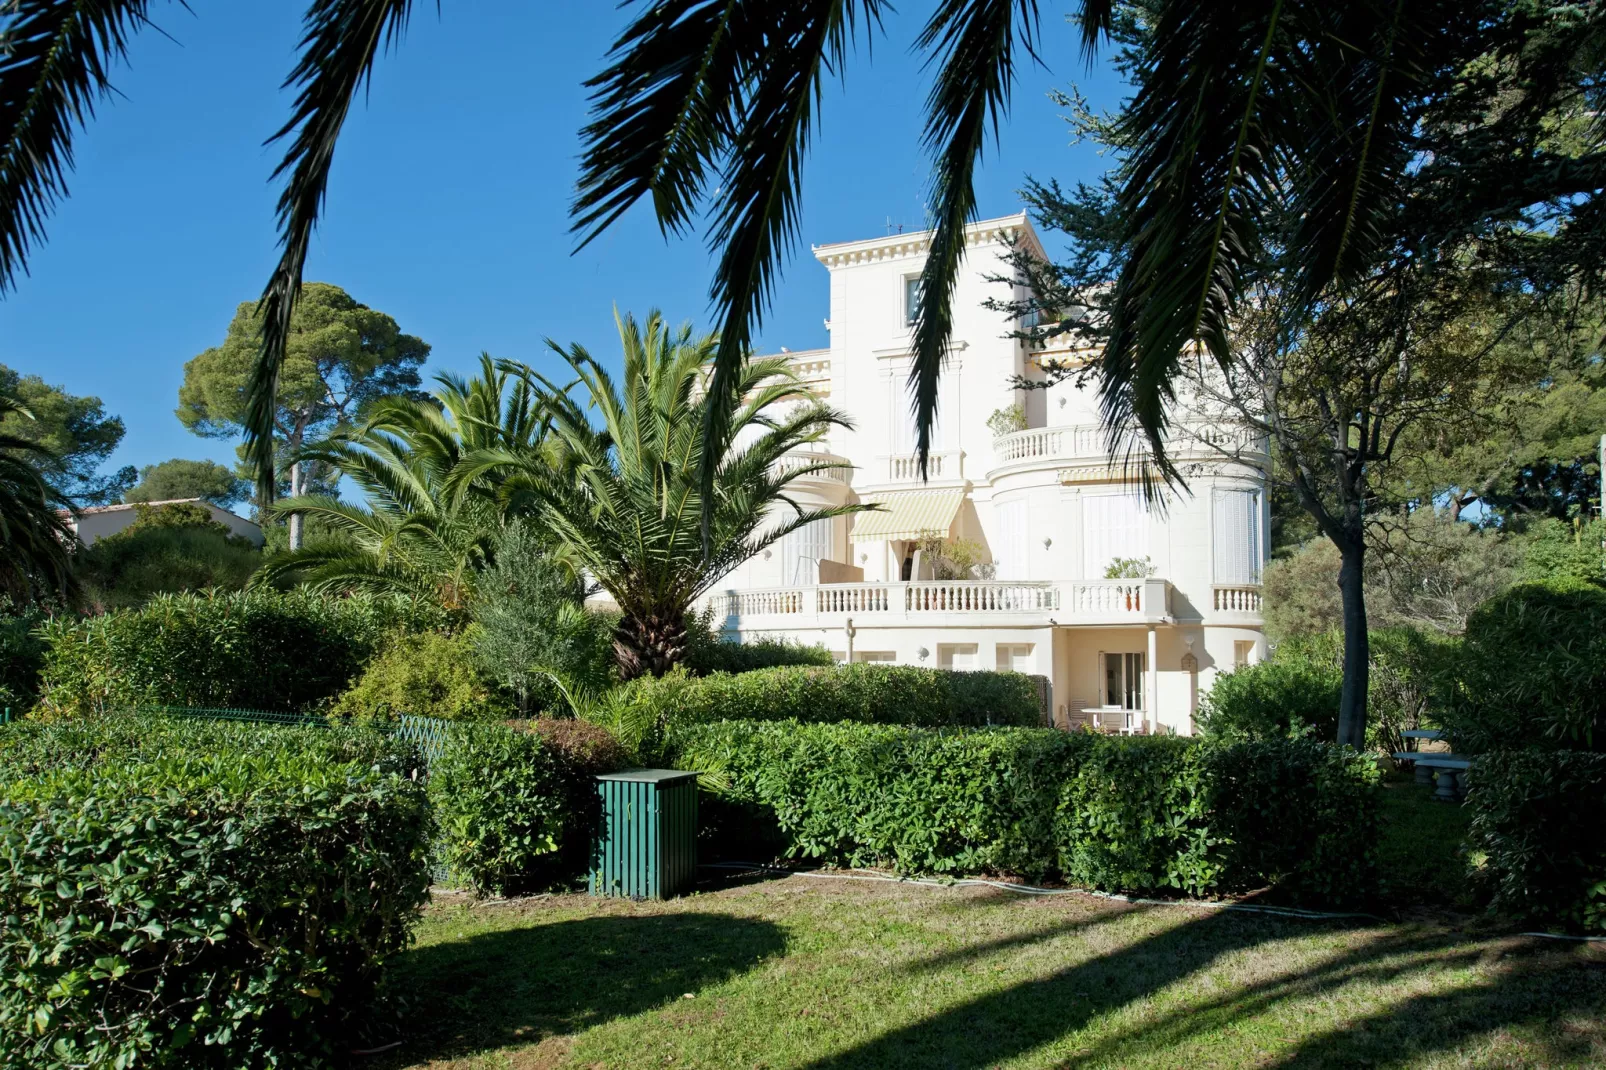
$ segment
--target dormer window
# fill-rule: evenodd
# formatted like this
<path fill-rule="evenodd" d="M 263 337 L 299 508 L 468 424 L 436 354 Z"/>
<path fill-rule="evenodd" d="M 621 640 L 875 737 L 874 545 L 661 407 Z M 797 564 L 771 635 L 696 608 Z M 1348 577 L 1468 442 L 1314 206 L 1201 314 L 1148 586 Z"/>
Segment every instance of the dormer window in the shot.
<path fill-rule="evenodd" d="M 905 276 L 904 283 L 904 309 L 906 325 L 913 326 L 917 323 L 920 315 L 923 290 L 921 276 Z"/>

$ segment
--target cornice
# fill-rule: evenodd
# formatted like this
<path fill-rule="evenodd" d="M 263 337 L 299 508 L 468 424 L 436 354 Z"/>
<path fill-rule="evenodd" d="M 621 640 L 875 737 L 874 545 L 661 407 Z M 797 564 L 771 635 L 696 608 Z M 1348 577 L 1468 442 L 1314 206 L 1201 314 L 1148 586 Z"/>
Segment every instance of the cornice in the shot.
<path fill-rule="evenodd" d="M 910 259 L 923 256 L 930 250 L 931 230 L 811 247 L 816 259 L 829 268 L 869 263 Z M 1008 239 L 1023 240 L 1034 254 L 1047 257 L 1026 215 L 1020 214 L 977 222 L 966 226 L 966 247 L 1000 243 Z"/>

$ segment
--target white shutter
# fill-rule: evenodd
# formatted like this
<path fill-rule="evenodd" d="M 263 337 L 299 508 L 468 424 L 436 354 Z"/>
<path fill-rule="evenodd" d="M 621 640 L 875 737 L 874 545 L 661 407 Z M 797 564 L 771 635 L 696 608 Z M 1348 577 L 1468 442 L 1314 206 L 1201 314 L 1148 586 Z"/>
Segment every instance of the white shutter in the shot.
<path fill-rule="evenodd" d="M 1029 540 L 1027 526 L 1027 503 L 1023 501 L 1011 501 L 995 505 L 995 514 L 998 524 L 998 540 L 995 555 L 997 579 L 1019 581 L 1029 579 Z"/>
<path fill-rule="evenodd" d="M 1084 495 L 1083 506 L 1084 575 L 1088 578 L 1101 578 L 1112 561 L 1117 558 L 1144 558 L 1150 556 L 1149 537 L 1149 517 L 1146 503 L 1140 494 L 1120 493 L 1097 495 Z"/>
<path fill-rule="evenodd" d="M 787 584 L 810 585 L 819 583 L 819 561 L 831 557 L 831 519 L 824 519 L 813 522 L 793 531 L 782 539 L 783 582 Z"/>
<path fill-rule="evenodd" d="M 1213 510 L 1214 574 L 1217 584 L 1245 584 L 1258 582 L 1261 558 L 1259 492 L 1237 490 L 1219 491 L 1215 494 Z"/>

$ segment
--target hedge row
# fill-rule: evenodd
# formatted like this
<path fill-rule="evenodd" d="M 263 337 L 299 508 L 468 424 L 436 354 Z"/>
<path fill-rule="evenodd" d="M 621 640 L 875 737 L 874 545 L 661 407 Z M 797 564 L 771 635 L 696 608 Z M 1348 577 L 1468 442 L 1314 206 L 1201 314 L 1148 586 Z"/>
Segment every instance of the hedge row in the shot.
<path fill-rule="evenodd" d="M 440 824 L 443 861 L 454 876 L 480 893 L 509 894 L 562 886 L 589 871 L 600 806 L 595 777 L 631 765 L 623 746 L 605 729 L 582 721 L 542 719 L 505 726 L 465 724 L 455 728 L 430 772 L 430 792 Z"/>
<path fill-rule="evenodd" d="M 787 666 L 695 678 L 682 673 L 635 680 L 623 690 L 617 705 L 647 711 L 664 724 L 710 723 L 733 720 L 792 720 L 808 722 L 852 722 L 936 727 L 999 725 L 1033 726 L 1045 723 L 1034 679 L 1017 673 L 959 672 L 904 666 L 853 664 L 829 666 Z"/>
<path fill-rule="evenodd" d="M 258 592 L 158 596 L 141 608 L 84 619 L 61 618 L 43 626 L 49 649 L 43 664 L 41 710 L 50 715 L 79 715 L 138 705 L 239 707 L 298 711 L 324 703 L 348 686 L 387 635 L 399 630 L 423 630 L 443 623 L 439 609 L 394 599 L 359 596 L 334 600 L 300 592 Z"/>
<path fill-rule="evenodd" d="M 776 822 L 792 855 L 858 866 L 888 865 L 902 872 L 999 872 L 1125 891 L 1170 889 L 1197 896 L 1276 884 L 1305 899 L 1333 902 L 1353 897 L 1369 886 L 1377 834 L 1374 791 L 1376 768 L 1369 760 L 1321 743 L 1297 740 L 1212 745 L 1186 739 L 1110 737 L 1033 729 L 937 730 L 877 725 L 732 722 L 676 726 L 667 742 L 683 766 L 713 772 L 731 805 L 758 809 Z"/>
<path fill-rule="evenodd" d="M 1606 755 L 1574 751 L 1524 751 L 1480 755 L 1470 771 L 1467 804 L 1473 813 L 1468 843 L 1471 853 L 1484 855 L 1482 873 L 1492 886 L 1494 908 L 1516 917 L 1598 933 L 1606 932 L 1606 777 Z"/>
<path fill-rule="evenodd" d="M 23 723 L 0 734 L 0 976 L 0 1065 L 60 1068 L 87 1066 L 212 1067 L 317 1065 L 343 1054 L 355 1016 L 369 1005 L 387 958 L 404 948 L 426 894 L 431 815 L 421 784 L 402 772 L 418 766 L 415 752 L 375 733 L 117 718 L 54 726 Z"/>

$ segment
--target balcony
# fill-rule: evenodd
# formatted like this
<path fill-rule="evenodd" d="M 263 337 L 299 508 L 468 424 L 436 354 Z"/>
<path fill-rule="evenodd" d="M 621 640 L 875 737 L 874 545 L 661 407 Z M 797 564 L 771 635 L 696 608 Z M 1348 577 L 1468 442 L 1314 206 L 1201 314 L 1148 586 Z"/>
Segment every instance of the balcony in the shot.
<path fill-rule="evenodd" d="M 1022 470 L 1076 463 L 1109 464 L 1111 456 L 1106 430 L 1097 424 L 1034 428 L 1007 434 L 995 439 L 992 478 L 1006 470 Z M 1171 437 L 1170 453 L 1178 460 L 1211 460 L 1235 456 L 1253 464 L 1263 463 L 1267 455 L 1266 444 L 1256 432 L 1248 428 L 1198 422 L 1184 422 L 1176 425 Z M 1132 437 L 1117 444 L 1114 455 L 1118 460 L 1127 457 L 1141 458 L 1147 451 L 1141 440 Z"/>
<path fill-rule="evenodd" d="M 824 464 L 829 466 L 800 477 L 799 480 L 814 480 L 851 486 L 854 468 L 849 459 L 830 453 L 801 450 L 783 455 L 774 463 L 774 471 L 778 474 L 785 474 L 811 465 Z"/>
<path fill-rule="evenodd" d="M 875 485 L 900 484 L 917 484 L 923 482 L 920 471 L 918 453 L 877 456 L 874 466 L 868 469 Z M 929 456 L 926 481 L 933 484 L 944 483 L 958 483 L 964 480 L 964 452 L 960 450 L 932 451 Z"/>
<path fill-rule="evenodd" d="M 1171 585 L 1163 579 L 1052 582 L 966 581 L 930 581 L 832 584 L 736 590 L 713 594 L 709 600 L 728 628 L 759 629 L 801 629 L 841 627 L 850 616 L 858 626 L 987 624 L 1020 626 L 1140 624 L 1163 622 L 1169 618 Z"/>

